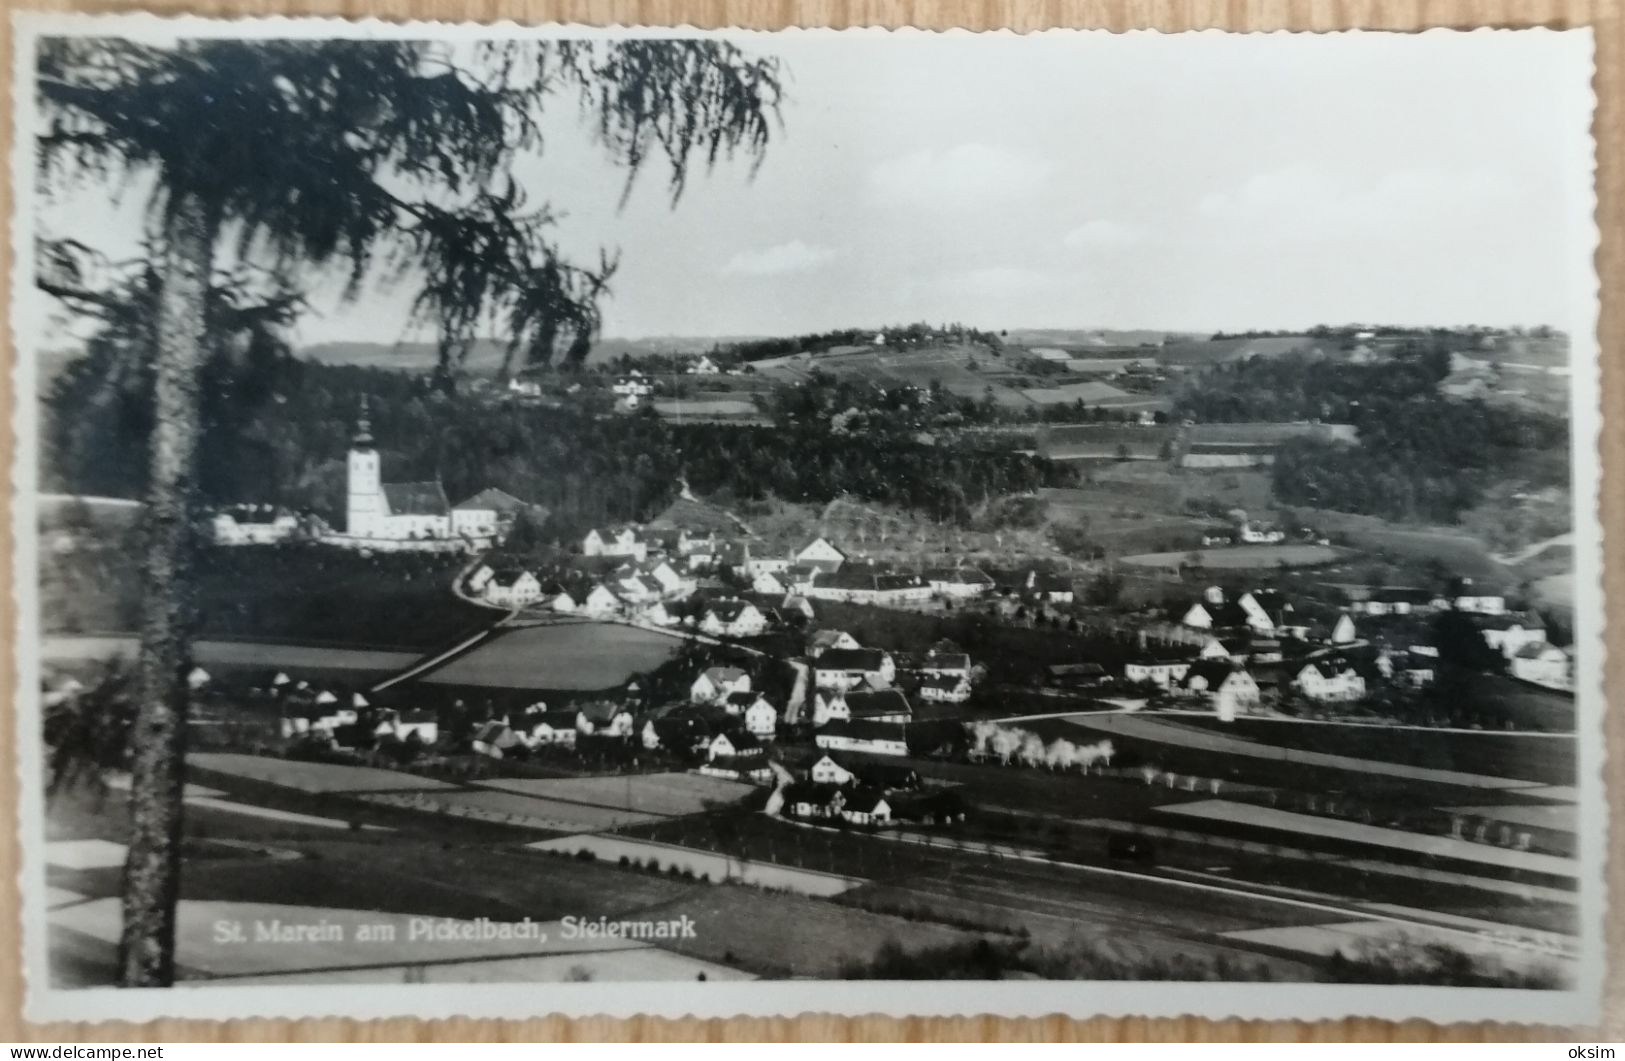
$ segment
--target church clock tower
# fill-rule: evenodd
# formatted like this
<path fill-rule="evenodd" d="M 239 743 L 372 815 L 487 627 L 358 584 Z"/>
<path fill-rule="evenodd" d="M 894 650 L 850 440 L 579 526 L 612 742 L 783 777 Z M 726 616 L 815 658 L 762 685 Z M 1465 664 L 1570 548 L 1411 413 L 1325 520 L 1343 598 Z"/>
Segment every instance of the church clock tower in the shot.
<path fill-rule="evenodd" d="M 366 400 L 363 396 L 355 433 L 348 455 L 348 492 L 346 534 L 358 537 L 376 537 L 382 533 L 385 514 L 381 486 L 380 459 L 371 434 Z"/>

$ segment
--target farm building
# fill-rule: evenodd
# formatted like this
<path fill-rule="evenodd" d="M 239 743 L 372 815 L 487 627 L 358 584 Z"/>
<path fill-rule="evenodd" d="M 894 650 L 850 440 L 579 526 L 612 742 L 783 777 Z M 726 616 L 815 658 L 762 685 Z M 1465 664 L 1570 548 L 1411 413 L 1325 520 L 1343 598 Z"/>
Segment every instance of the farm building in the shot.
<path fill-rule="evenodd" d="M 918 575 L 898 573 L 868 565 L 861 567 L 845 566 L 835 572 L 819 571 L 809 584 L 798 588 L 809 599 L 884 605 L 928 600 L 932 592 L 931 585 Z"/>
<path fill-rule="evenodd" d="M 994 580 L 984 572 L 974 567 L 957 567 L 950 569 L 946 568 L 929 571 L 924 576 L 932 592 L 940 596 L 955 599 L 971 599 L 989 592 L 994 588 Z"/>
<path fill-rule="evenodd" d="M 702 632 L 719 637 L 751 637 L 759 635 L 766 629 L 766 618 L 754 605 L 747 601 L 736 599 L 722 599 L 709 603 L 698 627 Z"/>
<path fill-rule="evenodd" d="M 1244 668 L 1236 666 L 1227 661 L 1205 660 L 1194 663 L 1179 683 L 1179 689 L 1188 695 L 1205 697 L 1220 720 L 1232 721 L 1240 714 L 1255 710 L 1260 704 L 1260 690 L 1250 673 Z"/>
<path fill-rule="evenodd" d="M 647 558 L 648 543 L 644 541 L 637 528 L 625 525 L 604 528 L 594 528 L 588 531 L 583 540 L 582 554 L 588 556 L 629 557 L 641 561 Z"/>
<path fill-rule="evenodd" d="M 842 786 L 854 782 L 855 776 L 853 772 L 828 755 L 824 755 L 809 768 L 809 779 L 814 783 Z"/>
<path fill-rule="evenodd" d="M 1097 685 L 1106 680 L 1107 674 L 1104 667 L 1097 662 L 1051 665 L 1048 669 L 1049 683 L 1054 686 L 1078 688 Z"/>
<path fill-rule="evenodd" d="M 1193 665 L 1191 661 L 1148 658 L 1144 659 L 1126 661 L 1124 665 L 1124 681 L 1131 683 L 1148 683 L 1153 684 L 1165 690 L 1169 690 L 1178 682 L 1182 681 Z"/>
<path fill-rule="evenodd" d="M 520 607 L 540 600 L 542 595 L 541 584 L 533 573 L 519 568 L 502 568 L 493 570 L 490 576 L 484 581 L 481 593 L 483 599 L 492 604 L 509 607 Z"/>
<path fill-rule="evenodd" d="M 814 568 L 823 572 L 834 572 L 839 570 L 846 560 L 846 555 L 825 537 L 820 536 L 810 541 L 795 553 L 794 563 Z"/>
<path fill-rule="evenodd" d="M 963 675 L 945 675 L 926 677 L 920 684 L 918 694 L 921 700 L 936 703 L 963 703 L 970 699 L 972 688 L 968 678 Z"/>
<path fill-rule="evenodd" d="M 1551 689 L 1567 690 L 1573 688 L 1573 658 L 1570 652 L 1547 643 L 1531 644 L 1524 645 L 1510 660 L 1510 669 L 1515 678 Z"/>
<path fill-rule="evenodd" d="M 882 722 L 834 721 L 822 728 L 815 738 L 816 747 L 830 751 L 855 751 L 900 756 L 907 755 L 906 725 Z"/>
<path fill-rule="evenodd" d="M 693 703 L 702 704 L 716 703 L 731 694 L 750 691 L 751 687 L 751 676 L 740 668 L 728 666 L 713 666 L 702 672 L 690 686 L 690 699 Z"/>
<path fill-rule="evenodd" d="M 848 633 L 837 629 L 823 629 L 814 632 L 809 639 L 806 654 L 815 659 L 830 649 L 850 650 L 862 647 L 857 640 Z"/>
<path fill-rule="evenodd" d="M 849 721 L 851 717 L 850 710 L 846 702 L 844 693 L 840 689 L 818 690 L 814 695 L 811 722 L 816 727 L 821 727 L 832 721 Z"/>
<path fill-rule="evenodd" d="M 713 761 L 720 759 L 751 758 L 761 756 L 765 750 L 758 738 L 747 732 L 736 731 L 729 733 L 718 733 L 712 738 L 707 746 L 707 758 Z"/>
<path fill-rule="evenodd" d="M 858 789 L 849 794 L 839 812 L 843 819 L 853 824 L 874 826 L 892 824 L 892 809 L 882 793 L 866 789 Z"/>
<path fill-rule="evenodd" d="M 856 721 L 905 723 L 912 719 L 912 709 L 907 698 L 901 691 L 894 689 L 846 692 L 844 697 L 851 720 Z"/>
<path fill-rule="evenodd" d="M 1512 659 L 1526 646 L 1545 644 L 1546 632 L 1544 626 L 1537 620 L 1509 614 L 1475 616 L 1476 624 L 1486 644 L 1495 649 L 1505 658 Z"/>

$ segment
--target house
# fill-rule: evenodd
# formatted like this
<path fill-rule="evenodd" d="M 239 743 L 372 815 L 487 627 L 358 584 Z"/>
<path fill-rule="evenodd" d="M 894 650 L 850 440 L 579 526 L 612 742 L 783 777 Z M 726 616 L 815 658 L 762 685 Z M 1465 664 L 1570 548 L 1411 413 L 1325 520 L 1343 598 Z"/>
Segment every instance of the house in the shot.
<path fill-rule="evenodd" d="M 1505 614 L 1507 610 L 1505 597 L 1500 595 L 1459 594 L 1446 600 L 1443 605 L 1458 611 L 1481 615 L 1496 616 Z"/>
<path fill-rule="evenodd" d="M 729 693 L 718 701 L 728 716 L 743 717 L 750 708 L 758 703 L 767 703 L 760 693 L 746 690 Z"/>
<path fill-rule="evenodd" d="M 492 604 L 507 607 L 520 607 L 533 603 L 542 598 L 542 586 L 534 574 L 521 568 L 500 568 L 494 570 L 489 578 L 485 580 L 481 594 L 483 599 Z"/>
<path fill-rule="evenodd" d="M 851 717 L 850 710 L 843 692 L 838 690 L 817 690 L 814 695 L 811 722 L 816 727 L 821 727 L 832 721 L 849 721 Z"/>
<path fill-rule="evenodd" d="M 661 594 L 668 597 L 676 596 L 692 592 L 695 587 L 695 580 L 691 578 L 684 578 L 668 560 L 662 557 L 655 557 L 639 563 L 636 571 L 642 578 L 654 580 L 659 585 Z"/>
<path fill-rule="evenodd" d="M 634 570 L 624 570 L 616 573 L 611 590 L 624 601 L 632 606 L 641 605 L 660 600 L 666 593 L 665 588 L 660 581 L 651 576 L 639 573 Z"/>
<path fill-rule="evenodd" d="M 819 536 L 803 546 L 794 554 L 794 559 L 797 564 L 805 565 L 826 572 L 836 572 L 846 560 L 846 555 L 825 537 Z"/>
<path fill-rule="evenodd" d="M 790 593 L 793 583 L 787 571 L 777 572 L 764 570 L 757 573 L 752 582 L 752 590 L 757 593 L 764 594 L 781 595 Z"/>
<path fill-rule="evenodd" d="M 223 509 L 215 514 L 209 523 L 213 544 L 221 546 L 268 545 L 288 541 L 296 537 L 299 531 L 299 522 L 293 514 L 271 505 L 243 504 Z"/>
<path fill-rule="evenodd" d="M 690 714 L 674 714 L 647 720 L 641 732 L 641 740 L 644 747 L 650 750 L 661 748 L 679 752 L 706 752 L 714 734 L 712 726 L 703 718 Z"/>
<path fill-rule="evenodd" d="M 566 710 L 532 712 L 522 719 L 521 723 L 525 730 L 525 735 L 532 746 L 551 746 L 574 747 L 578 733 L 577 712 Z"/>
<path fill-rule="evenodd" d="M 663 602 L 656 601 L 647 605 L 637 612 L 636 617 L 639 622 L 652 626 L 668 627 L 676 625 L 678 621 L 677 617 L 668 610 Z"/>
<path fill-rule="evenodd" d="M 990 592 L 994 587 L 994 580 L 980 569 L 973 567 L 958 567 L 950 569 L 938 569 L 926 572 L 924 576 L 933 594 L 950 599 L 972 599 Z"/>
<path fill-rule="evenodd" d="M 1041 573 L 1035 570 L 1029 571 L 1025 584 L 1026 594 L 1032 598 L 1043 602 L 1054 603 L 1073 603 L 1075 595 L 1072 580 L 1062 575 L 1051 573 Z"/>
<path fill-rule="evenodd" d="M 944 674 L 926 677 L 920 684 L 918 695 L 924 701 L 936 703 L 963 703 L 971 697 L 972 688 L 967 676 Z"/>
<path fill-rule="evenodd" d="M 623 610 L 623 599 L 607 585 L 600 584 L 593 587 L 582 600 L 577 610 L 580 614 L 600 618 L 606 618 L 619 615 Z"/>
<path fill-rule="evenodd" d="M 495 572 L 493 568 L 487 564 L 481 563 L 467 576 L 466 585 L 469 591 L 473 593 L 479 593 Z"/>
<path fill-rule="evenodd" d="M 816 614 L 812 603 L 803 595 L 791 592 L 787 594 L 779 606 L 782 613 L 788 618 L 799 615 L 802 619 L 809 622 L 816 619 Z"/>
<path fill-rule="evenodd" d="M 699 625 L 700 631 L 718 637 L 729 637 L 740 638 L 757 636 L 765 631 L 767 623 L 763 614 L 750 602 L 734 598 L 715 600 L 708 605 Z"/>
<path fill-rule="evenodd" d="M 1405 616 L 1428 607 L 1433 599 L 1433 595 L 1423 590 L 1404 587 L 1380 587 L 1374 589 L 1350 592 L 1349 610 L 1353 613 L 1375 616 Z"/>
<path fill-rule="evenodd" d="M 1352 618 L 1346 613 L 1341 613 L 1338 618 L 1333 628 L 1329 639 L 1333 644 L 1344 645 L 1352 644 L 1357 638 L 1357 632 Z"/>
<path fill-rule="evenodd" d="M 642 399 L 653 393 L 653 385 L 639 370 L 633 369 L 627 376 L 621 377 L 612 384 L 611 390 L 625 407 L 630 409 L 638 407 Z"/>
<path fill-rule="evenodd" d="M 1205 592 L 1202 600 L 1191 605 L 1180 619 L 1183 625 L 1202 630 L 1247 629 L 1262 636 L 1273 636 L 1277 630 L 1277 622 L 1271 614 L 1269 605 L 1278 604 L 1275 594 L 1261 591 L 1245 593 L 1234 601 L 1227 601 L 1221 588 L 1209 587 Z"/>
<path fill-rule="evenodd" d="M 1240 714 L 1256 710 L 1261 700 L 1260 691 L 1256 682 L 1246 669 L 1236 666 L 1227 660 L 1203 660 L 1193 664 L 1179 684 L 1179 689 L 1188 695 L 1203 696 L 1209 701 L 1220 721 L 1232 721 Z"/>
<path fill-rule="evenodd" d="M 872 565 L 848 566 L 835 571 L 819 570 L 810 583 L 799 588 L 802 594 L 813 599 L 881 605 L 896 605 L 928 601 L 932 593 L 930 585 L 919 575 L 892 572 Z"/>
<path fill-rule="evenodd" d="M 1538 620 L 1528 619 L 1508 614 L 1478 613 L 1475 618 L 1481 634 L 1486 644 L 1500 652 L 1505 659 L 1513 659 L 1525 646 L 1545 644 L 1546 630 Z"/>
<path fill-rule="evenodd" d="M 811 782 L 818 784 L 827 784 L 842 786 L 852 783 L 855 779 L 855 774 L 828 755 L 824 755 L 810 767 L 808 776 Z"/>
<path fill-rule="evenodd" d="M 841 818 L 854 824 L 874 826 L 891 824 L 892 811 L 883 794 L 872 789 L 857 789 L 847 795 L 843 805 L 838 812 Z"/>
<path fill-rule="evenodd" d="M 1165 690 L 1169 690 L 1186 676 L 1192 665 L 1191 661 L 1148 658 L 1144 659 L 1126 661 L 1124 668 L 1124 680 L 1129 683 L 1151 683 Z"/>
<path fill-rule="evenodd" d="M 695 703 L 715 703 L 733 693 L 748 692 L 751 688 L 751 676 L 740 668 L 728 666 L 713 666 L 701 673 L 691 685 L 690 700 Z"/>
<path fill-rule="evenodd" d="M 855 751 L 898 756 L 907 756 L 906 725 L 882 722 L 832 721 L 820 730 L 815 739 L 816 746 L 827 751 Z"/>
<path fill-rule="evenodd" d="M 717 364 L 705 355 L 700 354 L 685 369 L 685 373 L 697 375 L 714 375 L 719 374 L 721 370 Z"/>
<path fill-rule="evenodd" d="M 1307 698 L 1322 702 L 1347 702 L 1361 699 L 1366 693 L 1365 679 L 1348 661 L 1337 657 L 1325 657 L 1309 661 L 1297 672 L 1292 684 Z"/>
<path fill-rule="evenodd" d="M 1241 525 L 1239 532 L 1240 541 L 1245 544 L 1275 544 L 1284 541 L 1285 535 L 1281 530 L 1253 524 L 1249 521 L 1244 521 Z"/>
<path fill-rule="evenodd" d="M 1104 667 L 1098 663 L 1086 663 L 1051 665 L 1048 669 L 1049 683 L 1054 686 L 1067 687 L 1085 687 L 1097 685 L 1106 680 L 1107 674 Z"/>
<path fill-rule="evenodd" d="M 813 781 L 793 782 L 785 787 L 783 794 L 785 811 L 795 817 L 816 819 L 838 817 L 845 801 L 845 795 L 840 786 Z"/>
<path fill-rule="evenodd" d="M 588 531 L 583 540 L 582 554 L 586 556 L 630 557 L 639 561 L 647 559 L 648 544 L 641 537 L 637 528 L 625 525 L 605 528 L 595 528 Z"/>
<path fill-rule="evenodd" d="M 933 650 L 927 653 L 917 670 L 924 676 L 934 678 L 949 677 L 969 679 L 971 671 L 971 661 L 969 655 L 962 652 L 947 651 L 941 652 Z"/>
<path fill-rule="evenodd" d="M 833 629 L 822 629 L 814 632 L 808 641 L 807 650 L 808 656 L 815 659 L 828 649 L 857 649 L 861 647 L 858 641 L 845 631 Z"/>
<path fill-rule="evenodd" d="M 885 792 L 908 790 L 915 790 L 921 787 L 921 778 L 916 770 L 904 764 L 871 763 L 866 761 L 853 767 L 857 782 L 861 785 Z"/>
<path fill-rule="evenodd" d="M 843 694 L 851 721 L 863 721 L 905 723 L 912 719 L 912 709 L 907 698 L 899 689 L 883 689 L 871 691 L 849 691 Z"/>
<path fill-rule="evenodd" d="M 706 756 L 710 760 L 729 758 L 748 758 L 760 756 L 765 752 L 758 738 L 747 732 L 736 731 L 729 733 L 719 733 L 712 737 L 706 748 Z"/>
<path fill-rule="evenodd" d="M 505 754 L 525 743 L 512 729 L 505 720 L 495 719 L 480 724 L 474 731 L 471 738 L 471 749 L 476 754 L 498 759 L 504 758 Z"/>
<path fill-rule="evenodd" d="M 578 732 L 583 735 L 611 738 L 629 738 L 634 734 L 635 722 L 631 711 L 627 706 L 606 702 L 588 704 L 577 711 L 575 721 Z"/>
<path fill-rule="evenodd" d="M 1510 659 L 1510 671 L 1515 678 L 1552 689 L 1573 689 L 1572 657 L 1569 652 L 1545 642 L 1538 644 L 1526 644 Z"/>
<path fill-rule="evenodd" d="M 545 518 L 545 510 L 527 503 L 500 489 L 487 488 L 451 507 L 450 531 L 453 536 L 482 541 L 505 538 L 521 514 L 528 512 Z"/>
<path fill-rule="evenodd" d="M 891 654 L 878 649 L 827 649 L 812 663 L 815 687 L 846 690 L 863 683 L 875 688 L 889 687 L 896 678 L 896 664 Z"/>
<path fill-rule="evenodd" d="M 547 591 L 546 598 L 546 605 L 556 612 L 570 614 L 582 609 L 584 599 L 579 599 L 570 591 L 562 587 L 556 587 Z"/>
<path fill-rule="evenodd" d="M 364 402 L 346 459 L 346 518 L 344 534 L 325 536 L 324 540 L 342 545 L 397 550 L 464 550 L 489 539 L 453 530 L 487 524 L 490 511 L 482 502 L 480 507 L 458 513 L 449 503 L 439 480 L 411 482 L 383 482 L 381 459 L 370 430 L 366 407 Z"/>
<path fill-rule="evenodd" d="M 394 719 L 394 731 L 396 736 L 403 741 L 414 740 L 426 746 L 437 743 L 439 736 L 439 721 L 436 713 L 428 710 L 409 710 L 398 713 Z"/>
<path fill-rule="evenodd" d="M 778 711 L 766 700 L 759 697 L 743 712 L 743 719 L 746 730 L 761 740 L 768 741 L 774 739 L 778 725 Z"/>

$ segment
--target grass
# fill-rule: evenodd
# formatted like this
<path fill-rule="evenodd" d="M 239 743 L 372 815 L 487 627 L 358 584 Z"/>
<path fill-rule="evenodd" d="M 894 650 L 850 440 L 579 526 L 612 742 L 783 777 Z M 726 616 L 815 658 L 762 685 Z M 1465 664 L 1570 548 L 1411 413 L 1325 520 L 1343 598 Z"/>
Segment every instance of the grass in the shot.
<path fill-rule="evenodd" d="M 342 550 L 312 546 L 204 549 L 196 570 L 199 637 L 419 651 L 447 644 L 490 624 L 496 613 L 460 601 L 451 593 L 451 580 L 464 562 L 461 558 L 387 553 L 371 557 Z M 137 628 L 142 598 L 136 545 L 127 537 L 48 557 L 41 565 L 41 608 L 47 633 L 95 633 L 128 631 Z"/>
<path fill-rule="evenodd" d="M 677 653 L 683 640 L 619 624 L 572 622 L 522 628 L 502 633 L 422 679 L 426 683 L 484 688 L 578 691 L 603 690 L 623 684 L 634 675 L 653 670 Z"/>

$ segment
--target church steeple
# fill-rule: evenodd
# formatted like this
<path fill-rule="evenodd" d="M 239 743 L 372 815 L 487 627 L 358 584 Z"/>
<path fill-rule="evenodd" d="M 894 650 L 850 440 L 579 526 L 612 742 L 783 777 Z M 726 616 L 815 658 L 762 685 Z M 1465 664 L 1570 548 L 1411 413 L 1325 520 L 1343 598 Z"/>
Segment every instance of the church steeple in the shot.
<path fill-rule="evenodd" d="M 361 399 L 359 412 L 352 444 L 354 448 L 370 448 L 375 444 L 371 432 L 368 399 L 364 394 Z"/>

